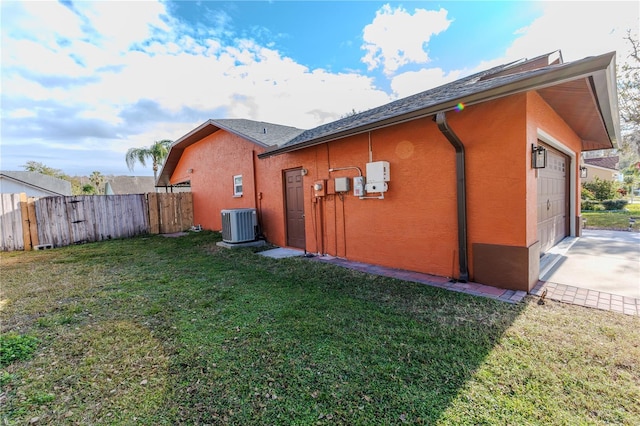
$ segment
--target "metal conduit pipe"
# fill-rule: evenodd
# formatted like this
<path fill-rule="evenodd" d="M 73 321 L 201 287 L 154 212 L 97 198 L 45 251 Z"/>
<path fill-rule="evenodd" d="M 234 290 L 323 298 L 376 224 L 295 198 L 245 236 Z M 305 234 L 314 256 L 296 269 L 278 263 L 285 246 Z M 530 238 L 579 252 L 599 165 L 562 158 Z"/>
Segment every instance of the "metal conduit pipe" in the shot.
<path fill-rule="evenodd" d="M 465 151 L 464 146 L 458 137 L 449 126 L 446 119 L 445 112 L 438 112 L 435 117 L 436 122 L 440 131 L 444 135 L 454 148 L 456 152 L 456 171 L 457 193 L 457 210 L 458 232 L 459 258 L 459 282 L 465 282 L 469 281 L 467 242 L 467 223 L 466 200 L 466 184 L 465 161 Z"/>

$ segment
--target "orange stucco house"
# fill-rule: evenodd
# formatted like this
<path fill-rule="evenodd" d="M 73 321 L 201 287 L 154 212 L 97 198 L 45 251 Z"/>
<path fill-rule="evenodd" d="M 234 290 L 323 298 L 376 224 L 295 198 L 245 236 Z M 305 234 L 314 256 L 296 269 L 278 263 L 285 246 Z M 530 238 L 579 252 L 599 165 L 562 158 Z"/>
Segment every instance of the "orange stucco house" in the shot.
<path fill-rule="evenodd" d="M 564 64 L 559 51 L 532 59 L 514 62 L 309 130 L 246 120 L 209 120 L 174 143 L 156 185 L 162 186 L 191 182 L 195 221 L 206 229 L 220 230 L 222 209 L 255 208 L 263 238 L 276 245 L 300 248 L 310 252 L 507 288 L 528 291 L 538 282 L 540 256 L 566 236 L 580 235 L 579 165 L 582 151 L 613 148 L 619 139 L 614 52 Z"/>

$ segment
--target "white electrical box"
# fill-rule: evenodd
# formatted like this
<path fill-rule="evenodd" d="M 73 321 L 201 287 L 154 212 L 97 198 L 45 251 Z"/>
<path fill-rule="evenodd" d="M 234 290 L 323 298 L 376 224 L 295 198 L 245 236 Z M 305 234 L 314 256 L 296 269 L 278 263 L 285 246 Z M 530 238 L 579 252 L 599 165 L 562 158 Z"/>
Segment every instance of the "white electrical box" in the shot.
<path fill-rule="evenodd" d="M 366 170 L 367 182 L 390 182 L 389 162 L 385 161 L 377 161 L 377 162 L 366 163 Z"/>
<path fill-rule="evenodd" d="M 379 161 L 366 164 L 366 170 L 367 174 L 366 179 L 366 192 L 377 193 L 387 192 L 388 188 L 387 182 L 390 180 L 389 165 L 388 161 Z"/>
<path fill-rule="evenodd" d="M 353 195 L 357 197 L 361 197 L 364 196 L 364 177 L 362 176 L 358 176 L 353 178 Z"/>
<path fill-rule="evenodd" d="M 347 177 L 338 177 L 340 178 L 335 178 L 335 192 L 348 192 L 350 189 L 350 179 Z"/>
<path fill-rule="evenodd" d="M 388 186 L 386 182 L 367 182 L 366 186 L 365 187 L 367 193 L 382 193 L 387 191 L 388 190 Z"/>

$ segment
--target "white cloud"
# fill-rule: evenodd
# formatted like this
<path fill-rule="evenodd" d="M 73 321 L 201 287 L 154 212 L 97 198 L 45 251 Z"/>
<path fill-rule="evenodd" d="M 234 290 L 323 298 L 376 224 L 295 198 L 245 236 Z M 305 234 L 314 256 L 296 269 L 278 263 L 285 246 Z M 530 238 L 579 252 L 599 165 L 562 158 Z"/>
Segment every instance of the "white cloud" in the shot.
<path fill-rule="evenodd" d="M 565 61 L 572 61 L 589 56 L 593 56 L 617 50 L 622 52 L 627 50 L 627 42 L 623 40 L 627 29 L 635 30 L 637 35 L 639 23 L 638 19 L 639 9 L 637 2 L 612 1 L 608 2 L 542 2 L 543 15 L 519 31 L 519 36 L 507 51 L 505 57 L 515 59 L 521 57 L 529 57 L 561 49 Z M 625 58 L 618 58 L 619 62 Z"/>
<path fill-rule="evenodd" d="M 640 9 L 636 2 L 620 1 L 605 2 L 601 1 L 576 2 L 565 1 L 563 2 L 541 2 L 537 5 L 542 9 L 541 16 L 516 32 L 514 41 L 500 57 L 488 59 L 479 63 L 472 72 L 475 72 L 523 58 L 530 58 L 558 50 L 562 51 L 563 61 L 569 62 L 614 51 L 617 53 L 616 63 L 620 64 L 628 60 L 629 42 L 624 39 L 629 30 L 638 35 Z"/>
<path fill-rule="evenodd" d="M 418 71 L 412 71 L 403 73 L 396 76 L 391 80 L 391 87 L 395 95 L 399 98 L 406 97 L 450 82 L 463 77 L 463 71 L 455 70 L 447 73 L 440 68 L 425 68 Z"/>
<path fill-rule="evenodd" d="M 378 11 L 372 23 L 365 27 L 363 33 L 364 44 L 362 47 L 367 53 L 361 60 L 372 70 L 381 66 L 387 75 L 392 74 L 404 65 L 412 63 L 424 64 L 430 60 L 426 48 L 432 36 L 436 35 L 448 28 L 451 22 L 447 17 L 447 11 L 442 8 L 438 11 L 431 11 L 423 9 L 416 9 L 413 15 L 401 7 L 393 9 L 387 4 Z"/>
<path fill-rule="evenodd" d="M 451 81 L 473 72 L 512 60 L 561 49 L 566 61 L 617 49 L 625 49 L 624 33 L 627 28 L 637 28 L 638 13 L 630 3 L 579 3 L 580 11 L 576 14 L 576 3 L 543 2 L 544 15 L 521 30 L 513 44 L 498 58 L 490 58 L 461 70 L 446 69 L 446 63 L 429 68 L 428 44 L 438 42 L 433 36 L 447 29 L 451 21 L 446 10 L 433 11 L 383 7 L 363 32 L 366 54 L 363 60 L 371 69 L 380 68 L 387 74 L 391 94 L 376 87 L 374 77 L 353 71 L 337 72 L 309 68 L 284 55 L 270 44 L 261 45 L 250 39 L 233 38 L 227 27 L 229 16 L 217 14 L 207 18 L 212 25 L 197 24 L 190 26 L 170 16 L 163 2 L 75 2 L 72 10 L 58 2 L 2 2 L 3 25 L 2 29 L 3 165 L 6 152 L 16 152 L 18 146 L 38 146 L 37 155 L 46 153 L 54 159 L 48 166 L 65 169 L 70 147 L 95 155 L 82 161 L 90 171 L 99 169 L 105 173 L 128 173 L 123 157 L 128 147 L 149 145 L 153 140 L 178 138 L 209 118 L 246 118 L 308 128 L 334 120 L 353 110 L 362 111 Z M 35 156 L 36 150 L 27 150 L 22 155 Z M 152 172 L 142 168 L 135 173 Z M 416 70 L 416 63 L 425 67 Z"/>
<path fill-rule="evenodd" d="M 2 4 L 3 13 L 10 13 L 13 19 L 2 30 L 3 41 L 2 88 L 6 101 L 3 106 L 3 144 L 13 152 L 26 144 L 48 146 L 53 158 L 61 157 L 51 167 L 61 167 L 69 148 L 86 152 L 110 152 L 122 154 L 130 147 L 147 145 L 154 140 L 179 137 L 209 118 L 246 118 L 309 128 L 338 118 L 352 109 L 363 110 L 387 102 L 390 98 L 385 92 L 375 89 L 372 78 L 354 73 L 335 74 L 321 69 L 311 70 L 274 49 L 262 46 L 249 39 L 236 39 L 230 42 L 223 27 L 225 17 L 211 18 L 222 23 L 213 30 L 197 25 L 192 28 L 167 15 L 164 3 L 140 2 L 76 2 L 71 9 L 59 3 Z M 100 153 L 89 168 L 127 173 L 125 163 L 110 165 L 104 163 L 109 156 Z M 48 20 L 50 16 L 60 17 L 59 21 Z"/>

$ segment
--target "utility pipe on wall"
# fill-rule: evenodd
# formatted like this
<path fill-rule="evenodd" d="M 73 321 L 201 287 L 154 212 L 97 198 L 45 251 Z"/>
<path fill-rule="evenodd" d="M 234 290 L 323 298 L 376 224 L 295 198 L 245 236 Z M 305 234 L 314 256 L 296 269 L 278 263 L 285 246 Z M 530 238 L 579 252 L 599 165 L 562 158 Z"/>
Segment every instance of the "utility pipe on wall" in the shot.
<path fill-rule="evenodd" d="M 454 148 L 456 152 L 456 172 L 457 194 L 458 243 L 459 247 L 459 277 L 458 281 L 465 282 L 469 281 L 467 242 L 467 225 L 466 202 L 466 184 L 465 161 L 465 153 L 464 146 L 458 137 L 449 126 L 447 122 L 445 112 L 437 112 L 435 120 L 441 133 L 443 134 Z"/>

